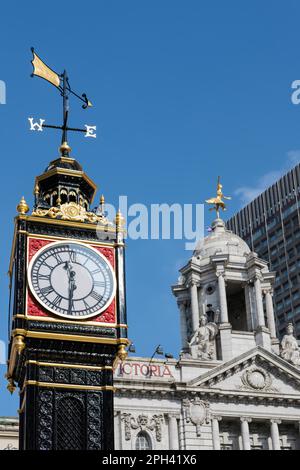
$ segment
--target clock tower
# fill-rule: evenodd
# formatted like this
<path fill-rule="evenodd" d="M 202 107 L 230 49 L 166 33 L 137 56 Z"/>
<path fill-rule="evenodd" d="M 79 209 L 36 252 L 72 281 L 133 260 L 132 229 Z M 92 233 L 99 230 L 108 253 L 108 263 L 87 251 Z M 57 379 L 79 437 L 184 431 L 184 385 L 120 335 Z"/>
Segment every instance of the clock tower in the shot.
<path fill-rule="evenodd" d="M 34 186 L 35 204 L 31 212 L 23 197 L 18 205 L 10 266 L 11 288 L 11 307 L 10 318 L 11 334 L 7 377 L 9 382 L 8 388 L 12 392 L 18 385 L 20 392 L 20 450 L 110 450 L 114 448 L 113 433 L 113 369 L 117 360 L 126 358 L 127 334 L 124 259 L 123 220 L 119 211 L 113 223 L 106 218 L 103 196 L 97 209 L 91 209 L 96 190 L 96 186 L 83 170 L 81 166 L 71 155 L 71 148 L 63 141 L 59 157 L 51 162 L 43 173 L 37 177 Z"/>

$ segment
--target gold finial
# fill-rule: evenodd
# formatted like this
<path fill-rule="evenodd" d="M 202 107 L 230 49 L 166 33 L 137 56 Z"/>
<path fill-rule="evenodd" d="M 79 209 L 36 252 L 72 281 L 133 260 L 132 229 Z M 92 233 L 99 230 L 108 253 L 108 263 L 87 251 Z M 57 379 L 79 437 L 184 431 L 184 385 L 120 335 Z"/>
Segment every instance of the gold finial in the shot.
<path fill-rule="evenodd" d="M 15 384 L 12 378 L 10 377 L 9 379 L 7 376 L 8 381 L 7 390 L 12 394 L 13 394 L 16 388 Z"/>
<path fill-rule="evenodd" d="M 26 202 L 23 195 L 20 201 L 20 202 L 17 207 L 17 210 L 19 214 L 24 215 L 29 211 L 29 207 Z"/>
<path fill-rule="evenodd" d="M 125 221 L 124 217 L 123 217 L 121 212 L 120 209 L 119 209 L 116 215 L 116 217 L 114 221 L 117 228 L 118 229 L 122 227 L 125 223 Z"/>
<path fill-rule="evenodd" d="M 61 156 L 65 157 L 69 157 L 70 151 L 71 153 L 71 148 L 68 144 L 67 142 L 63 142 L 59 149 L 59 150 L 61 154 Z"/>
<path fill-rule="evenodd" d="M 35 196 L 39 195 L 40 189 L 39 184 L 40 183 L 36 182 L 34 190 L 34 195 L 37 195 Z"/>
<path fill-rule="evenodd" d="M 20 355 L 25 348 L 25 346 L 24 337 L 20 335 L 16 335 L 14 339 L 14 344 L 16 349 L 18 353 Z"/>
<path fill-rule="evenodd" d="M 225 197 L 222 190 L 223 186 L 220 182 L 220 176 L 218 177 L 217 190 L 217 197 L 206 200 L 206 203 L 209 204 L 214 205 L 214 207 L 210 208 L 210 212 L 211 211 L 215 210 L 217 214 L 217 218 L 220 218 L 220 207 L 224 212 L 226 209 L 226 205 L 224 201 L 223 202 L 223 198 L 227 200 L 231 200 L 231 197 Z"/>
<path fill-rule="evenodd" d="M 120 362 L 124 362 L 127 359 L 128 355 L 128 353 L 126 349 L 126 346 L 123 344 L 119 346 L 118 351 L 118 358 L 122 361 Z"/>
<path fill-rule="evenodd" d="M 100 198 L 100 210 L 101 214 L 104 214 L 105 208 L 105 199 L 103 193 Z"/>

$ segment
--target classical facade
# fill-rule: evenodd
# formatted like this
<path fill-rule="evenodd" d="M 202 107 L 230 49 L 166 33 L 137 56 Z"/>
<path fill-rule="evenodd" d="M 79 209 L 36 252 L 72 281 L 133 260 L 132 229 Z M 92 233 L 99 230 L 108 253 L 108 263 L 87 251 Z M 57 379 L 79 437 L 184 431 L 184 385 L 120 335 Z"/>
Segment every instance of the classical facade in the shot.
<path fill-rule="evenodd" d="M 119 364 L 114 374 L 115 397 L 114 406 L 115 434 L 115 448 L 121 450 L 168 450 L 293 450 L 300 449 L 300 352 L 293 328 L 290 324 L 281 344 L 276 337 L 272 296 L 275 273 L 269 271 L 267 264 L 256 255 L 241 238 L 227 230 L 223 221 L 218 217 L 212 225 L 212 231 L 204 240 L 200 241 L 188 263 L 181 269 L 179 281 L 171 288 L 178 304 L 182 343 L 179 358 L 162 360 L 131 357 Z"/>
<path fill-rule="evenodd" d="M 254 254 L 243 240 L 226 229 L 224 222 L 219 218 L 214 221 L 210 235 L 200 242 L 188 263 L 183 267 L 177 284 L 171 287 L 178 303 L 182 343 L 179 360 L 157 361 L 132 358 L 121 364 L 115 374 L 115 385 L 117 389 L 115 400 L 115 440 L 117 449 L 136 449 L 227 450 L 300 449 L 299 425 L 300 421 L 300 353 L 291 324 L 281 344 L 276 337 L 273 304 L 272 298 L 275 273 L 269 271 L 267 263 Z"/>

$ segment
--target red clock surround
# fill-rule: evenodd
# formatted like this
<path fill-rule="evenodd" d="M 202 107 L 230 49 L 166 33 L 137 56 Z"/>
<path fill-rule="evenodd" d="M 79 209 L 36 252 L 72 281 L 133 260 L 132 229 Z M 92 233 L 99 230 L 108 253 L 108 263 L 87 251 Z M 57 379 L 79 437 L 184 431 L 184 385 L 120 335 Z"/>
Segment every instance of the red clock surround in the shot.
<path fill-rule="evenodd" d="M 42 307 L 31 293 L 29 288 L 27 286 L 27 315 L 29 316 L 55 318 L 57 317 Z M 116 324 L 116 303 L 114 298 L 110 305 L 106 309 L 106 310 L 99 315 L 87 320 L 83 320 L 85 323 L 94 322 L 109 324 Z M 53 240 L 49 239 L 29 238 L 28 241 L 28 252 L 27 261 L 28 265 L 33 257 L 39 250 L 52 243 L 57 242 L 57 239 Z M 96 245 L 92 244 L 88 245 L 100 252 L 110 263 L 115 272 L 115 257 L 114 248 Z M 66 318 L 66 322 L 71 321 Z"/>

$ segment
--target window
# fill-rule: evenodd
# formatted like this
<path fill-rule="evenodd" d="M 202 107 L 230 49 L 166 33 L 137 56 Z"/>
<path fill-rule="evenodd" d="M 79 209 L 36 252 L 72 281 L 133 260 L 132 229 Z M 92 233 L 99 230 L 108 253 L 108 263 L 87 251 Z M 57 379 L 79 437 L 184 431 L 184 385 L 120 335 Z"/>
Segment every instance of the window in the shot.
<path fill-rule="evenodd" d="M 136 450 L 152 450 L 152 447 L 150 438 L 148 434 L 144 432 L 140 432 L 137 436 L 136 443 Z"/>
<path fill-rule="evenodd" d="M 229 444 L 221 444 L 221 448 L 220 446 L 221 451 L 229 451 L 233 450 L 233 445 Z"/>

